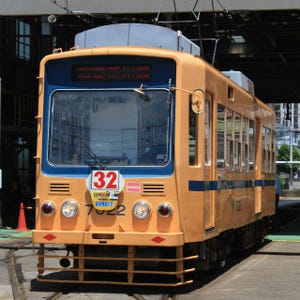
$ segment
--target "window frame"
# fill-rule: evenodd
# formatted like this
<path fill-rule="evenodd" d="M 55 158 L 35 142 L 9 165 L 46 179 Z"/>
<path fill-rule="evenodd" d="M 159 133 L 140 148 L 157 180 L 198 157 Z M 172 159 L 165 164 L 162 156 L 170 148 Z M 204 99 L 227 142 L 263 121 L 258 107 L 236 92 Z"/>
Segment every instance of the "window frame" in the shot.
<path fill-rule="evenodd" d="M 255 133 L 254 129 L 255 123 L 252 119 L 225 106 L 221 103 L 218 103 L 217 112 L 217 139 L 216 143 L 217 147 L 216 152 L 216 168 L 221 169 L 226 168 L 228 172 L 247 172 L 250 170 L 254 170 L 255 159 L 255 152 L 254 145 Z"/>
<path fill-rule="evenodd" d="M 30 23 L 22 21 L 23 20 L 16 20 L 16 57 L 25 61 L 30 61 L 31 59 L 31 27 Z"/>

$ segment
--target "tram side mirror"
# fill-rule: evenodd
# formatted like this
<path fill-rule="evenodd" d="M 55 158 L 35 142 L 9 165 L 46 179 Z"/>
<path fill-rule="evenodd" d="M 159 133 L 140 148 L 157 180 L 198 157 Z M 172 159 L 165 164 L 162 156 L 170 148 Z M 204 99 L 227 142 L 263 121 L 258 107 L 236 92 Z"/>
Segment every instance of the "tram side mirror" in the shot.
<path fill-rule="evenodd" d="M 191 108 L 194 113 L 199 114 L 203 112 L 204 108 L 204 91 L 200 89 L 195 89 L 191 95 L 190 94 L 191 100 Z"/>

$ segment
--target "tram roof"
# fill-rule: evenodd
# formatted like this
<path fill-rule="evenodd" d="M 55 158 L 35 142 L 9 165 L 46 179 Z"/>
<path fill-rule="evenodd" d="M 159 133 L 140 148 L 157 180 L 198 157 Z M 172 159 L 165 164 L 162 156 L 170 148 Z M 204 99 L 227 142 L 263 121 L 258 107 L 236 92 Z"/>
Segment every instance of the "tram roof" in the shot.
<path fill-rule="evenodd" d="M 89 48 L 103 46 L 124 46 L 122 45 L 130 46 L 145 46 L 157 48 L 162 48 L 181 51 L 198 55 L 200 55 L 200 47 L 187 38 L 179 31 L 175 31 L 165 27 L 150 24 L 132 23 L 122 23 L 120 24 L 114 24 L 97 27 L 77 34 L 75 37 L 75 45 L 81 48 Z"/>

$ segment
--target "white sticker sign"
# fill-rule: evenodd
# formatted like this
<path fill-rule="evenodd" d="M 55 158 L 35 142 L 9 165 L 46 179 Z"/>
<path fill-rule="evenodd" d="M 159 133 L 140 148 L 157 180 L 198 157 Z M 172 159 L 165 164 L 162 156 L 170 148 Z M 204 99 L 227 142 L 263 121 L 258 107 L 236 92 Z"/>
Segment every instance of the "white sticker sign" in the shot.
<path fill-rule="evenodd" d="M 124 185 L 124 179 L 118 171 L 108 170 L 93 170 L 87 179 L 86 184 L 90 192 L 92 200 L 93 206 L 96 210 L 113 210 L 117 205 L 119 197 Z"/>

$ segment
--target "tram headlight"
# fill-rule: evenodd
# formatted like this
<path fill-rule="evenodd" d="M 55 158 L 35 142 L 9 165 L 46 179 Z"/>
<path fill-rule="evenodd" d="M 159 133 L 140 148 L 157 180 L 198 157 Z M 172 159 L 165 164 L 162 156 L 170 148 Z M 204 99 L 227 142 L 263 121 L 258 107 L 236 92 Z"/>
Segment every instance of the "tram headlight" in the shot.
<path fill-rule="evenodd" d="M 42 210 L 43 215 L 49 216 L 53 215 L 53 214 L 55 211 L 55 206 L 53 202 L 49 201 L 45 202 L 44 202 L 41 207 L 41 212 Z"/>
<path fill-rule="evenodd" d="M 169 203 L 165 202 L 163 203 L 162 203 L 158 206 L 158 210 L 157 210 L 159 215 L 162 217 L 169 217 L 172 213 L 172 207 Z"/>
<path fill-rule="evenodd" d="M 149 216 L 151 212 L 151 208 L 149 203 L 145 201 L 140 201 L 136 202 L 133 208 L 133 214 L 135 218 L 140 219 L 145 219 Z"/>
<path fill-rule="evenodd" d="M 71 200 L 69 200 L 64 202 L 61 208 L 61 213 L 67 218 L 71 218 L 77 215 L 78 211 L 78 205 L 75 201 Z"/>

